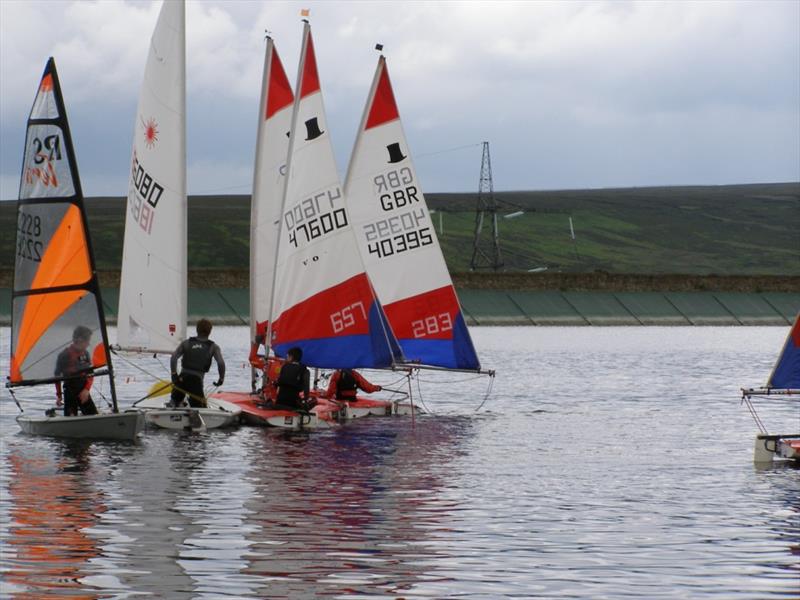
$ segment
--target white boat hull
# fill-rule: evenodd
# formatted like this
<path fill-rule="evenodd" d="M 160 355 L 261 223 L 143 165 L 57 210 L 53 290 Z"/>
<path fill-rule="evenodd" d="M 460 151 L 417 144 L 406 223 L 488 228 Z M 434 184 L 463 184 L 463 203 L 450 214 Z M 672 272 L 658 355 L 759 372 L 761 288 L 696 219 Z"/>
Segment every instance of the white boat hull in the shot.
<path fill-rule="evenodd" d="M 134 440 L 143 429 L 145 424 L 144 415 L 139 411 L 129 411 L 118 413 L 103 413 L 96 415 L 83 415 L 67 417 L 63 416 L 36 416 L 24 414 L 18 416 L 17 421 L 23 432 L 30 434 L 66 438 Z"/>
<path fill-rule="evenodd" d="M 238 424 L 241 411 L 239 407 L 232 403 L 217 398 L 209 398 L 207 408 L 173 408 L 165 406 L 166 401 L 159 398 L 152 398 L 137 403 L 136 408 L 144 412 L 146 423 L 159 428 L 184 431 L 198 431 L 228 427 Z"/>
<path fill-rule="evenodd" d="M 770 463 L 774 459 L 783 459 L 800 461 L 800 434 L 782 435 L 757 434 L 754 447 L 754 462 L 759 463 Z"/>

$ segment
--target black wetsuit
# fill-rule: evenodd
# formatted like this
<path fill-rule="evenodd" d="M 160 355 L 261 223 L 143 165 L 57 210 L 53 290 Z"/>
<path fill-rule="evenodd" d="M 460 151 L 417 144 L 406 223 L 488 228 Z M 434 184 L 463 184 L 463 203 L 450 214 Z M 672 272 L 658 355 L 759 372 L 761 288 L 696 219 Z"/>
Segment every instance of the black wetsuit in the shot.
<path fill-rule="evenodd" d="M 305 408 L 304 402 L 309 399 L 310 375 L 307 367 L 301 363 L 289 362 L 283 365 L 279 374 L 277 382 L 278 388 L 276 403 L 282 405 L 294 408 Z M 302 391 L 305 401 L 300 399 Z"/>
<path fill-rule="evenodd" d="M 224 380 L 225 370 L 225 365 L 219 346 L 207 338 L 191 337 L 183 342 L 172 355 L 171 362 L 172 372 L 176 371 L 178 358 L 181 358 L 181 373 L 177 377 L 171 396 L 171 401 L 174 406 L 180 405 L 188 397 L 189 406 L 199 408 L 206 406 L 203 382 L 204 374 L 210 370 L 212 359 L 216 360 L 218 367 L 220 380 Z"/>

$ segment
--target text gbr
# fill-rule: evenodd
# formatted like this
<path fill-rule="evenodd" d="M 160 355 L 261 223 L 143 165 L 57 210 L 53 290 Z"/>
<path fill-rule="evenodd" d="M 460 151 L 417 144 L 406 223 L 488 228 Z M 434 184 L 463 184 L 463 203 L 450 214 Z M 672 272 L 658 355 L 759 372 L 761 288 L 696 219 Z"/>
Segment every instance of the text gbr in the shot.
<path fill-rule="evenodd" d="M 412 171 L 407 166 L 375 176 L 373 180 L 375 193 L 378 197 L 383 212 L 398 211 L 392 216 L 363 225 L 363 230 L 367 244 L 368 253 L 383 258 L 432 244 L 433 240 L 430 227 L 425 225 L 428 216 L 424 206 L 417 206 L 420 202 Z"/>

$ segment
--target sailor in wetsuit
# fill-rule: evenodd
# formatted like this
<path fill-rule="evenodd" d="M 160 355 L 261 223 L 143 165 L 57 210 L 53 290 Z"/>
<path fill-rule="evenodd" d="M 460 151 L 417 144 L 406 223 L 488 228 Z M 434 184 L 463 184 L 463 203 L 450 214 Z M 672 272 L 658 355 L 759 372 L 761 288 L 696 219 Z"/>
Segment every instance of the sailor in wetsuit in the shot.
<path fill-rule="evenodd" d="M 92 363 L 88 350 L 92 333 L 88 327 L 78 326 L 74 329 L 72 343 L 58 355 L 54 375 L 65 379 L 56 382 L 57 405 L 61 406 L 63 401 L 64 416 L 77 416 L 79 410 L 82 415 L 90 415 L 99 414 L 90 394 L 94 378 L 90 376 L 92 369 Z"/>
<path fill-rule="evenodd" d="M 341 369 L 334 372 L 330 380 L 326 393 L 326 397 L 344 401 L 355 400 L 358 388 L 367 393 L 377 392 L 382 390 L 381 386 L 372 384 L 356 371 L 351 369 Z"/>
<path fill-rule="evenodd" d="M 298 346 L 288 349 L 286 361 L 282 366 L 277 381 L 278 390 L 276 404 L 304 410 L 312 408 L 317 402 L 309 398 L 310 380 L 310 375 L 307 367 L 300 362 L 302 358 L 302 351 Z"/>
<path fill-rule="evenodd" d="M 214 386 L 220 386 L 224 383 L 225 366 L 220 347 L 208 338 L 212 329 L 212 323 L 206 319 L 200 319 L 196 326 L 197 336 L 189 338 L 181 343 L 172 355 L 170 363 L 172 376 L 173 390 L 171 396 L 171 406 L 180 406 L 188 396 L 190 407 L 201 408 L 207 406 L 203 386 L 203 380 L 205 373 L 209 371 L 212 363 L 212 358 L 216 361 L 219 375 L 218 380 L 214 382 Z M 181 361 L 181 373 L 177 373 L 177 365 L 179 357 Z"/>

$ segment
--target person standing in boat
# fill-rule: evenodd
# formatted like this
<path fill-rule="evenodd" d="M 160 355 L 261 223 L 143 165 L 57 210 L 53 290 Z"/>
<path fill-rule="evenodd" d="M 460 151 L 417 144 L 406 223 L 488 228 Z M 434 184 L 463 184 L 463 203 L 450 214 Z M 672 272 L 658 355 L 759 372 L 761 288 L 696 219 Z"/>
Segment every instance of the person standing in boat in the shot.
<path fill-rule="evenodd" d="M 54 375 L 65 379 L 56 381 L 57 406 L 64 406 L 64 416 L 77 416 L 79 411 L 83 415 L 93 415 L 99 413 L 90 395 L 93 379 L 89 374 L 92 370 L 92 363 L 88 350 L 92 333 L 88 327 L 80 325 L 74 329 L 71 344 L 58 355 Z"/>
<path fill-rule="evenodd" d="M 355 370 L 351 369 L 341 369 L 334 372 L 330 380 L 326 393 L 326 397 L 342 401 L 356 400 L 357 390 L 360 389 L 366 393 L 370 393 L 381 391 L 383 387 L 371 383 Z"/>
<path fill-rule="evenodd" d="M 286 361 L 282 366 L 277 381 L 277 393 L 276 404 L 295 408 L 308 410 L 317 403 L 310 398 L 310 374 L 308 369 L 302 362 L 302 349 L 298 347 L 292 347 L 287 352 Z"/>
<path fill-rule="evenodd" d="M 170 360 L 173 388 L 171 396 L 171 406 L 180 406 L 187 397 L 190 406 L 196 408 L 203 408 L 207 405 L 204 393 L 203 384 L 204 375 L 211 369 L 212 359 L 217 362 L 218 374 L 218 380 L 214 382 L 214 386 L 221 386 L 224 381 L 226 367 L 220 347 L 209 338 L 212 328 L 211 322 L 207 319 L 200 319 L 196 325 L 197 336 L 188 338 L 181 343 L 173 353 Z M 181 370 L 179 375 L 176 366 L 181 358 Z"/>

